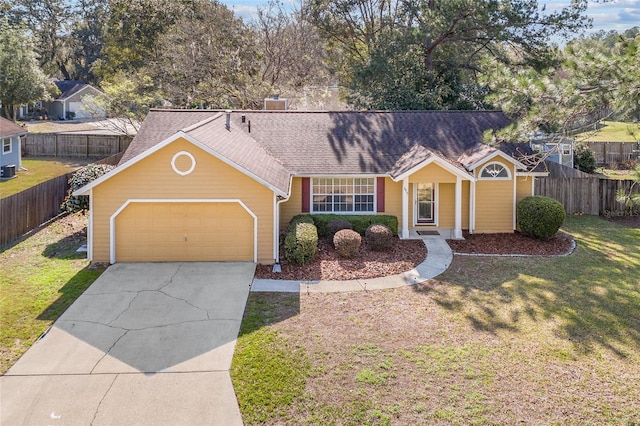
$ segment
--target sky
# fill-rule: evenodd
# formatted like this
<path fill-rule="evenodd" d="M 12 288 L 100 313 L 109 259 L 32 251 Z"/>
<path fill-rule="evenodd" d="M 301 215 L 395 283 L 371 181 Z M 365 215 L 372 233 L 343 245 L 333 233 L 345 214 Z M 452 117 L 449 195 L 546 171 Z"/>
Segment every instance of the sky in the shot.
<path fill-rule="evenodd" d="M 640 26 L 640 0 L 615 0 L 604 2 L 602 0 L 598 2 L 590 0 L 588 6 L 587 15 L 593 19 L 593 28 L 586 33 L 591 33 L 602 30 L 608 31 L 613 30 L 620 32 L 635 26 Z M 234 11 L 236 15 L 242 18 L 246 21 L 250 21 L 254 17 L 258 7 L 263 7 L 267 4 L 267 0 L 220 0 Z M 539 5 L 546 4 L 548 10 L 555 10 L 560 8 L 569 4 L 570 0 L 553 0 L 551 1 L 539 0 Z M 293 0 L 284 0 L 285 3 Z"/>

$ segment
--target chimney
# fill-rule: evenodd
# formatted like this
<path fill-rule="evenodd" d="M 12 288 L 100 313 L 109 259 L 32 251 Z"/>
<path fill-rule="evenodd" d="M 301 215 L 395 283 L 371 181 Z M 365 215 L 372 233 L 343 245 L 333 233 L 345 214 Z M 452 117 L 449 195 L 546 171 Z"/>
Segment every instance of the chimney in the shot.
<path fill-rule="evenodd" d="M 273 98 L 264 98 L 264 110 L 269 111 L 273 111 L 288 110 L 288 99 L 283 98 L 279 98 L 279 95 L 273 95 Z"/>
<path fill-rule="evenodd" d="M 230 122 L 231 114 L 232 110 L 225 110 L 226 117 L 226 121 L 225 126 L 227 130 L 230 130 Z"/>

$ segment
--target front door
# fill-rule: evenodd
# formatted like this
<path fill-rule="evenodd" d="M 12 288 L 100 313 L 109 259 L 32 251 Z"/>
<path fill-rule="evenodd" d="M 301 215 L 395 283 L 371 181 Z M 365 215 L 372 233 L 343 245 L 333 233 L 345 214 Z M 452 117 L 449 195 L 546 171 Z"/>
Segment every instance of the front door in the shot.
<path fill-rule="evenodd" d="M 435 186 L 431 183 L 419 183 L 415 185 L 416 187 L 415 195 L 416 203 L 416 224 L 431 224 L 435 223 Z"/>

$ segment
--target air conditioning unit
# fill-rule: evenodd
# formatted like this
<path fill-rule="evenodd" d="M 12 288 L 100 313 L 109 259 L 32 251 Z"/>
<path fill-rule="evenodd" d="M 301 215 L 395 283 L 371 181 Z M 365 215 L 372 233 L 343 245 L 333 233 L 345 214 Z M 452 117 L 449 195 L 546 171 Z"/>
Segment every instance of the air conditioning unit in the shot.
<path fill-rule="evenodd" d="M 6 165 L 1 168 L 1 172 L 2 178 L 11 178 L 15 176 L 16 169 L 16 165 Z"/>

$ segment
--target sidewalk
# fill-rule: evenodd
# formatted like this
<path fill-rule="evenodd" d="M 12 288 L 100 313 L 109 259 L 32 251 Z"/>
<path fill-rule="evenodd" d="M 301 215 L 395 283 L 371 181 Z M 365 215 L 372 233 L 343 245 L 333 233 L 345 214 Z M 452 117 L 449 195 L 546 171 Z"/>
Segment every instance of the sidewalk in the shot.
<path fill-rule="evenodd" d="M 288 280 L 260 279 L 254 278 L 251 288 L 251 292 L 287 292 L 314 293 L 347 292 L 396 288 L 408 285 L 414 285 L 435 277 L 447 270 L 453 260 L 453 254 L 451 249 L 444 239 L 437 237 L 422 239 L 427 248 L 427 258 L 415 268 L 404 273 L 386 277 L 341 281 L 330 281 L 326 280 L 312 281 Z"/>

